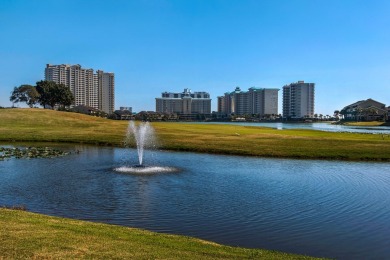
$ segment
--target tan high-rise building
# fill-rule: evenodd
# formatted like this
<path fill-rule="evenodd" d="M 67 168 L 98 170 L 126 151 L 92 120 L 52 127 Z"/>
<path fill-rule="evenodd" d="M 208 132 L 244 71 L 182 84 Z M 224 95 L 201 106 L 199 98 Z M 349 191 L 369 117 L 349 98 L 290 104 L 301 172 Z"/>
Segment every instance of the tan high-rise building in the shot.
<path fill-rule="evenodd" d="M 97 79 L 98 93 L 98 109 L 110 114 L 114 112 L 114 88 L 115 82 L 114 77 L 114 73 L 106 73 L 100 70 L 98 70 L 95 75 L 96 75 Z"/>
<path fill-rule="evenodd" d="M 83 105 L 93 107 L 109 114 L 113 113 L 115 105 L 114 86 L 115 86 L 114 73 L 106 73 L 100 70 L 98 70 L 95 75 L 93 69 L 87 69 L 83 68 L 79 65 L 65 65 L 67 64 L 55 65 L 47 64 L 45 70 L 45 80 L 56 82 L 58 84 L 63 84 L 69 88 L 74 96 L 75 100 L 74 106 Z"/>
<path fill-rule="evenodd" d="M 243 91 L 237 86 L 233 92 L 224 93 L 226 95 L 218 97 L 218 112 L 228 115 L 232 114 L 239 115 L 252 115 L 254 114 L 262 116 L 267 115 L 278 115 L 278 93 L 279 89 L 274 89 L 258 88 L 252 87 L 247 91 Z"/>

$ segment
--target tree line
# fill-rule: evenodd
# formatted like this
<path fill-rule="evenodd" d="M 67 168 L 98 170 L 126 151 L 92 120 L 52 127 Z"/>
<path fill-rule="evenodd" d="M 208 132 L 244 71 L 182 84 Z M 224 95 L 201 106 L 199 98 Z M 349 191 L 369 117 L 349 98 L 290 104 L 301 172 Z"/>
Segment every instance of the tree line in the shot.
<path fill-rule="evenodd" d="M 72 105 L 74 102 L 74 97 L 69 88 L 62 84 L 58 84 L 52 81 L 41 81 L 36 82 L 35 86 L 25 84 L 18 87 L 14 87 L 14 89 L 11 93 L 10 100 L 13 104 L 17 103 L 22 102 L 26 103 L 29 107 L 33 107 L 37 104 L 39 104 L 45 108 L 49 107 L 53 109 L 58 106 L 63 108 Z"/>

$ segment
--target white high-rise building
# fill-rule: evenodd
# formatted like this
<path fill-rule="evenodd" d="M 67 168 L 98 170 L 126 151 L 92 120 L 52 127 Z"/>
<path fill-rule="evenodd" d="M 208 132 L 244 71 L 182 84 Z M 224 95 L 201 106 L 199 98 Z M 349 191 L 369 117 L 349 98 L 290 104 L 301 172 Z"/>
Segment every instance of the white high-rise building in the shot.
<path fill-rule="evenodd" d="M 75 106 L 82 105 L 93 107 L 109 114 L 113 113 L 115 105 L 114 92 L 114 88 L 115 84 L 114 79 L 114 73 L 106 73 L 100 70 L 98 70 L 95 75 L 93 69 L 87 69 L 83 68 L 79 65 L 65 65 L 67 64 L 55 65 L 47 64 L 45 70 L 45 80 L 56 82 L 58 84 L 63 84 L 69 88 L 74 96 L 75 100 Z"/>
<path fill-rule="evenodd" d="M 306 83 L 303 81 L 299 81 L 296 83 L 292 83 L 283 87 L 283 118 L 303 118 L 307 117 L 312 118 L 314 115 L 315 88 L 315 83 Z"/>
<path fill-rule="evenodd" d="M 161 98 L 156 98 L 156 112 L 185 114 L 187 115 L 194 114 L 201 114 L 205 115 L 211 113 L 211 99 L 209 93 L 205 92 L 193 92 L 189 89 L 184 89 L 184 92 L 180 93 L 164 92 Z"/>

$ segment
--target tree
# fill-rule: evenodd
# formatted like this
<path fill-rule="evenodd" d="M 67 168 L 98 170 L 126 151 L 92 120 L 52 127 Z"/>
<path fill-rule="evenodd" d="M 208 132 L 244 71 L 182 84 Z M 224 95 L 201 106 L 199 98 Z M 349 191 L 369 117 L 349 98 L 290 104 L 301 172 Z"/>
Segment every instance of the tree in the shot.
<path fill-rule="evenodd" d="M 53 110 L 56 105 L 57 105 L 65 107 L 65 106 L 69 106 L 73 103 L 74 99 L 74 98 L 70 90 L 65 85 L 61 84 L 56 84 L 55 82 L 51 81 L 38 81 L 36 87 L 37 90 L 40 95 L 39 99 L 39 103 L 45 108 L 49 105 Z"/>
<path fill-rule="evenodd" d="M 14 87 L 14 90 L 11 92 L 10 101 L 14 103 L 22 102 L 26 102 L 26 103 L 29 107 L 33 107 L 38 101 L 39 97 L 39 94 L 34 86 L 28 85 L 22 85 L 18 87 Z"/>
<path fill-rule="evenodd" d="M 371 117 L 375 117 L 379 113 L 378 109 L 377 109 L 373 107 L 367 107 L 369 108 L 364 108 L 362 111 L 362 112 L 364 116 L 366 121 L 370 121 L 369 120 L 370 115 Z"/>
<path fill-rule="evenodd" d="M 360 121 L 361 116 L 363 111 L 363 108 L 362 108 L 358 106 L 358 107 L 355 108 L 354 111 L 353 111 L 356 117 L 356 121 Z"/>
<path fill-rule="evenodd" d="M 69 106 L 73 104 L 74 100 L 73 94 L 71 93 L 70 89 L 63 84 L 57 84 L 56 86 L 56 90 L 58 101 L 57 99 L 57 104 L 63 107 Z"/>
<path fill-rule="evenodd" d="M 339 114 L 344 118 L 342 119 L 346 119 L 346 117 L 348 113 L 347 110 L 348 112 L 349 107 L 347 108 L 342 108 L 344 109 L 340 110 Z"/>
<path fill-rule="evenodd" d="M 54 98 L 53 92 L 54 86 L 57 83 L 50 81 L 38 81 L 36 84 L 36 88 L 38 92 L 40 95 L 39 102 L 44 108 L 51 103 L 53 103 L 52 101 Z M 52 109 L 54 106 L 53 104 Z"/>
<path fill-rule="evenodd" d="M 338 120 L 340 113 L 340 111 L 339 110 L 335 110 L 334 113 L 334 118 L 335 116 Z"/>

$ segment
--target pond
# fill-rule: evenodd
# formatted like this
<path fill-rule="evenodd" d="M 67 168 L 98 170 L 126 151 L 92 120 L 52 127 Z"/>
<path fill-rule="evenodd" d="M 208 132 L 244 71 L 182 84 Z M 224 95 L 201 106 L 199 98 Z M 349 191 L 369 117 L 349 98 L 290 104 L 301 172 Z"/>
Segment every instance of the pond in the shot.
<path fill-rule="evenodd" d="M 317 256 L 347 259 L 385 259 L 390 255 L 390 163 L 371 163 L 303 160 L 271 159 L 155 151 L 145 153 L 145 164 L 163 167 L 173 167 L 175 171 L 156 174 L 130 174 L 117 171 L 118 167 L 137 164 L 136 150 L 130 149 L 86 146 L 66 146 L 69 151 L 80 150 L 78 154 L 73 152 L 65 157 L 46 159 L 11 159 L 0 162 L 0 205 L 25 205 L 28 210 L 45 214 L 142 228 L 154 231 L 186 235 L 209 240 L 228 245 L 256 248 L 263 248 Z"/>

